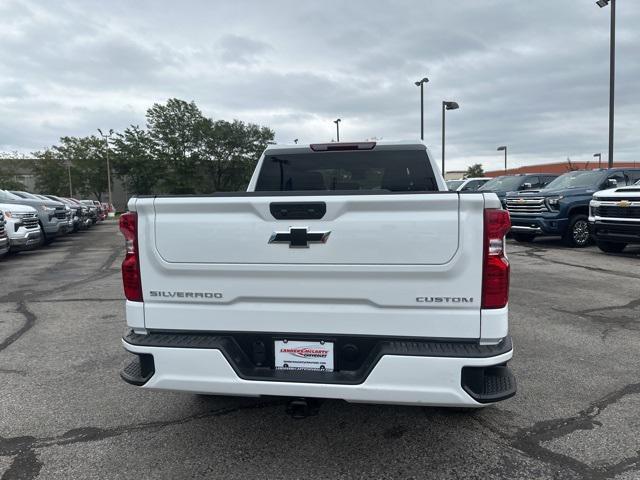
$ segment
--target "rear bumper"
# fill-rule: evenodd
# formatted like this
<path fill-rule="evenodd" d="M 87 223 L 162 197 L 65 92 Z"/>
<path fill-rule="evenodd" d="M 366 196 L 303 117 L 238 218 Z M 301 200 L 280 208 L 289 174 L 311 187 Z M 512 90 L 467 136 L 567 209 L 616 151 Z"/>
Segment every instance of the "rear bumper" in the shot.
<path fill-rule="evenodd" d="M 160 334 L 140 335 L 131 334 L 122 339 L 124 348 L 141 359 L 142 368 L 130 365 L 121 374 L 126 381 L 144 388 L 184 391 L 211 394 L 249 396 L 285 396 L 341 399 L 351 402 L 418 405 L 479 407 L 514 396 L 516 389 L 515 380 L 505 365 L 513 356 L 511 341 L 508 337 L 497 346 L 483 346 L 462 342 L 458 345 L 454 342 L 389 341 L 378 351 L 372 352 L 370 362 L 365 362 L 361 370 L 348 372 L 308 372 L 278 371 L 268 368 L 257 369 L 243 363 L 242 352 L 238 353 L 220 337 L 201 338 L 192 341 L 185 337 L 179 347 L 174 334 Z M 171 338 L 162 345 L 162 335 Z"/>
<path fill-rule="evenodd" d="M 610 220 L 602 221 L 591 218 L 590 221 L 591 232 L 596 240 L 607 241 L 631 244 L 640 244 L 640 222 L 608 221 Z"/>

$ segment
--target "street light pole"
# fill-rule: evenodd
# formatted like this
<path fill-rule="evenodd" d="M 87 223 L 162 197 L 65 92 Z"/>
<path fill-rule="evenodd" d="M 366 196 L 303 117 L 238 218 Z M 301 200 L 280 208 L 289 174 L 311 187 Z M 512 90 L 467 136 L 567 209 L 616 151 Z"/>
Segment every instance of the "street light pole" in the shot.
<path fill-rule="evenodd" d="M 108 134 L 104 134 L 98 127 L 98 131 L 105 141 L 106 147 L 106 151 L 105 156 L 106 154 L 107 173 L 108 189 L 109 209 L 113 203 L 112 200 L 111 177 L 109 157 L 109 139 L 114 133 L 113 129 L 110 129 Z"/>
<path fill-rule="evenodd" d="M 442 101 L 442 172 L 443 178 L 445 175 L 445 118 L 445 114 L 446 110 L 454 110 L 459 108 L 459 104 L 457 102 L 449 101 Z"/>
<path fill-rule="evenodd" d="M 68 160 L 66 163 L 66 164 L 68 171 L 69 191 L 70 198 L 74 197 L 73 196 L 72 185 L 71 171 L 70 168 L 71 168 L 71 164 Z"/>
<path fill-rule="evenodd" d="M 501 146 L 497 148 L 497 151 L 504 151 L 504 169 L 506 175 L 507 169 L 507 146 Z"/>
<path fill-rule="evenodd" d="M 421 140 L 424 140 L 424 84 L 429 82 L 429 78 L 425 77 L 420 80 L 415 82 L 415 85 L 420 87 L 420 91 L 421 113 L 421 119 L 420 123 L 421 127 Z"/>
<path fill-rule="evenodd" d="M 594 159 L 596 156 L 598 159 L 598 168 L 601 168 L 601 153 L 597 153 L 593 155 Z"/>
<path fill-rule="evenodd" d="M 340 120 L 342 119 L 338 118 L 332 122 L 336 124 L 336 131 L 337 137 L 336 141 L 338 142 L 340 141 L 339 132 L 339 123 L 342 121 Z"/>
<path fill-rule="evenodd" d="M 609 97 L 609 134 L 608 157 L 608 164 L 609 168 L 613 168 L 614 148 L 614 116 L 615 82 L 615 57 L 616 35 L 616 0 L 599 0 L 595 3 L 602 9 L 610 3 L 611 4 L 610 27 L 610 74 Z"/>

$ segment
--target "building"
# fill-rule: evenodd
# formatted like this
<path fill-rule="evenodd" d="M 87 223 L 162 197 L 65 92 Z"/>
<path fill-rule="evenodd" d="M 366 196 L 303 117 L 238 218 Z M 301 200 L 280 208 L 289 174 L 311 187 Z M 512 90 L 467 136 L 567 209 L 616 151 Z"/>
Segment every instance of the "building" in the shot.
<path fill-rule="evenodd" d="M 446 171 L 444 177 L 445 181 L 452 180 L 458 180 L 463 178 L 466 173 L 466 170 L 455 170 L 453 171 Z"/>
<path fill-rule="evenodd" d="M 503 175 L 527 174 L 534 173 L 543 173 L 562 174 L 574 170 L 589 170 L 598 168 L 598 162 L 591 161 L 585 162 L 569 162 L 565 161 L 545 164 L 530 165 L 507 169 L 505 173 L 505 169 L 484 172 L 486 177 L 495 177 Z M 640 162 L 614 162 L 614 168 L 640 168 Z M 602 161 L 602 168 L 607 168 L 607 163 Z"/>

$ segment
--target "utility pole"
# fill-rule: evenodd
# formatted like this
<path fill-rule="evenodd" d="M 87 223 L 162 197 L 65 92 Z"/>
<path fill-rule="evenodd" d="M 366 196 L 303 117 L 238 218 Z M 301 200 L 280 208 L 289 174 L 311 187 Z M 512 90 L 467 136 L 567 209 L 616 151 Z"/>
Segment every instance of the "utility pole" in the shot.
<path fill-rule="evenodd" d="M 445 175 L 445 114 L 446 110 L 455 110 L 459 108 L 459 104 L 457 102 L 449 101 L 443 101 L 442 104 L 442 172 L 443 178 Z"/>
<path fill-rule="evenodd" d="M 72 183 L 71 172 L 71 162 L 69 161 L 65 161 L 66 164 L 68 172 L 69 192 L 70 199 L 72 197 L 73 197 Z"/>
<path fill-rule="evenodd" d="M 615 91 L 615 66 L 616 30 L 616 0 L 599 0 L 595 3 L 601 8 L 611 4 L 610 27 L 610 52 L 609 107 L 609 134 L 608 157 L 608 164 L 609 168 L 613 168 L 614 152 L 614 123 Z"/>
<path fill-rule="evenodd" d="M 501 146 L 497 148 L 497 151 L 504 151 L 504 167 L 505 175 L 507 172 L 507 146 Z"/>
<path fill-rule="evenodd" d="M 105 140 L 106 150 L 105 154 L 106 158 L 107 174 L 108 189 L 109 209 L 113 203 L 112 200 L 111 177 L 109 155 L 109 139 L 114 133 L 113 129 L 110 129 L 108 134 L 104 134 L 99 127 L 97 130 L 104 139 Z"/>

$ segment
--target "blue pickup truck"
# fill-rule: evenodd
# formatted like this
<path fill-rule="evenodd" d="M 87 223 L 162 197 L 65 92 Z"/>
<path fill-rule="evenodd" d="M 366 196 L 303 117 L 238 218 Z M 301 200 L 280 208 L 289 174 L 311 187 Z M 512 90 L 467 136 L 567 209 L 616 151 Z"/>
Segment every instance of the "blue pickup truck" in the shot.
<path fill-rule="evenodd" d="M 572 247 L 583 247 L 591 244 L 591 238 L 588 221 L 589 203 L 594 193 L 599 190 L 632 184 L 640 178 L 640 168 L 632 169 L 613 168 L 569 172 L 560 176 L 541 190 L 509 193 L 506 198 L 506 206 L 510 213 L 512 226 L 511 233 L 515 240 L 522 242 L 530 242 L 537 236 L 548 235 L 561 236 L 565 244 Z"/>
<path fill-rule="evenodd" d="M 504 208 L 506 208 L 506 196 L 508 192 L 515 192 L 527 190 L 539 190 L 546 187 L 552 181 L 560 175 L 555 174 L 536 173 L 531 174 L 521 174 L 500 176 L 492 179 L 483 185 L 477 190 L 480 192 L 491 192 L 496 193 Z"/>

